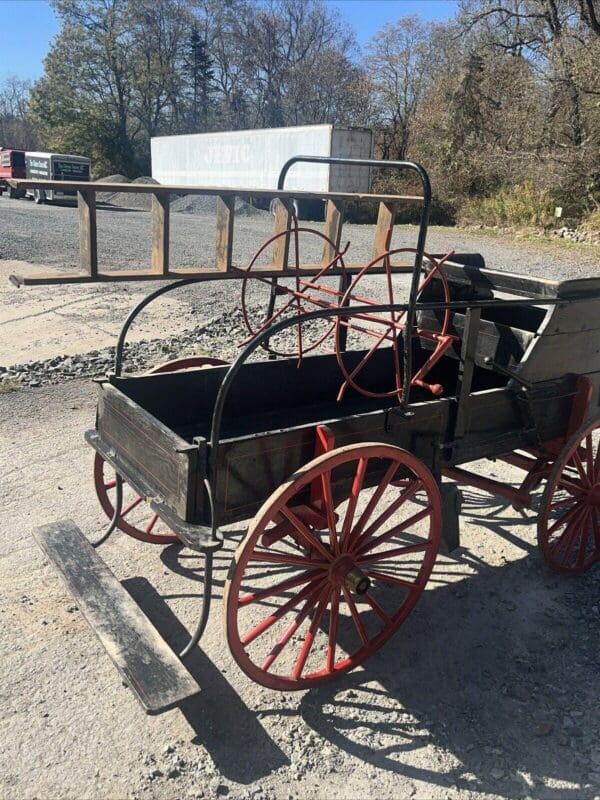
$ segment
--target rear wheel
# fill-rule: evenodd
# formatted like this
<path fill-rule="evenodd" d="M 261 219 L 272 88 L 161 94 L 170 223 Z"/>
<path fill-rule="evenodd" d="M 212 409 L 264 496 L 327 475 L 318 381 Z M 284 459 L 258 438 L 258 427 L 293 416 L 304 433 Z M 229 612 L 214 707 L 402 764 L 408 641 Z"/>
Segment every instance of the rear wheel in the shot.
<path fill-rule="evenodd" d="M 552 570 L 562 574 L 581 574 L 600 560 L 600 417 L 579 429 L 571 438 L 559 455 L 550 474 L 543 496 L 538 521 L 538 543 L 543 556 Z"/>
<path fill-rule="evenodd" d="M 117 525 L 120 530 L 130 536 L 141 541 L 163 545 L 178 541 L 176 534 L 169 530 L 146 500 L 124 482 L 122 510 Z M 116 493 L 116 477 L 114 472 L 101 456 L 96 452 L 94 463 L 94 484 L 100 505 L 109 519 L 113 519 L 114 509 L 113 499 Z M 193 356 L 188 358 L 177 359 L 158 366 L 150 370 L 150 374 L 179 371 L 209 366 L 226 365 L 225 361 L 210 357 Z"/>
<path fill-rule="evenodd" d="M 306 689 L 330 680 L 356 667 L 385 643 L 408 616 L 422 592 L 433 568 L 440 542 L 442 514 L 438 484 L 425 465 L 409 453 L 394 446 L 372 443 L 341 447 L 312 460 L 269 497 L 252 522 L 247 535 L 234 556 L 225 589 L 226 634 L 232 654 L 243 671 L 256 682 L 275 690 Z"/>

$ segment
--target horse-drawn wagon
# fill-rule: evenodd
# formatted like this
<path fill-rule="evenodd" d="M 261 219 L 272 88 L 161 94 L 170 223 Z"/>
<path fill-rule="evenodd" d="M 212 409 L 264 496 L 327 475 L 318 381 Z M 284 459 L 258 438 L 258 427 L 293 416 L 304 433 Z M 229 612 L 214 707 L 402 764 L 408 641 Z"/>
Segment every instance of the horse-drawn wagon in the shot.
<path fill-rule="evenodd" d="M 554 281 L 487 269 L 477 254 L 427 255 L 426 236 L 430 189 L 425 170 L 413 164 L 395 164 L 416 173 L 424 185 L 417 248 L 390 248 L 393 217 L 384 218 L 400 197 L 381 204 L 378 251 L 367 263 L 347 265 L 339 234 L 331 234 L 337 198 L 331 198 L 325 233 L 301 225 L 283 192 L 278 195 L 286 218 L 246 269 L 230 268 L 227 276 L 242 281 L 241 306 L 249 337 L 231 365 L 203 355 L 171 362 L 143 375 L 122 374 L 127 332 L 137 316 L 154 298 L 208 277 L 186 277 L 159 288 L 133 310 L 119 337 L 114 373 L 100 382 L 96 427 L 85 436 L 96 452 L 94 474 L 97 493 L 111 524 L 101 541 L 117 528 L 137 538 L 159 544 L 179 543 L 205 555 L 204 600 L 200 619 L 182 658 L 197 644 L 205 628 L 211 600 L 213 554 L 222 547 L 230 527 L 248 526 L 229 568 L 223 606 L 227 641 L 236 662 L 253 680 L 273 689 L 300 689 L 318 685 L 351 670 L 380 648 L 404 622 L 427 584 L 440 548 L 458 547 L 459 484 L 469 484 L 505 498 L 519 509 L 531 508 L 536 495 L 539 552 L 551 570 L 568 575 L 581 573 L 600 560 L 600 345 L 598 318 L 600 279 Z M 38 541 L 61 571 L 116 662 L 148 710 L 154 713 L 175 705 L 194 690 L 189 674 L 148 624 L 72 523 L 59 522 L 37 531 Z M 525 472 L 520 486 L 506 485 L 464 467 L 481 458 L 501 460 Z M 323 261 L 307 268 L 299 256 L 301 235 L 316 236 L 323 244 Z M 253 284 L 268 288 L 269 300 L 260 319 L 249 297 Z M 285 253 L 279 272 L 260 263 L 266 248 Z M 380 276 L 383 298 L 367 296 L 372 276 Z M 399 282 L 409 273 L 406 302 L 398 302 Z M 406 252 L 415 260 L 409 271 L 395 264 Z"/>

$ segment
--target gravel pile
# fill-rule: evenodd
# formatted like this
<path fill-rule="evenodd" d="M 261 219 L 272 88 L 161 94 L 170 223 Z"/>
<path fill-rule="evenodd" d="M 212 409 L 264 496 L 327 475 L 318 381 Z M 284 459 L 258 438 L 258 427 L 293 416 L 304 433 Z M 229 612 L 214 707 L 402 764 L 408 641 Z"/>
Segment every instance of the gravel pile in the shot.
<path fill-rule="evenodd" d="M 216 213 L 216 197 L 211 196 L 191 195 L 184 195 L 171 200 L 170 207 L 171 212 L 189 214 L 211 215 Z M 262 210 L 242 200 L 236 199 L 235 206 L 235 211 L 236 215 L 247 216 L 269 216 L 268 210 Z"/>
<path fill-rule="evenodd" d="M 147 194 L 137 194 L 122 192 L 111 195 L 110 205 L 121 208 L 129 208 L 143 210 L 150 210 L 152 201 L 151 195 Z M 159 185 L 158 181 L 148 176 L 142 176 L 131 181 L 126 181 L 134 185 L 138 184 L 147 185 Z"/>
<path fill-rule="evenodd" d="M 98 179 L 98 183 L 129 183 L 132 181 L 127 177 L 119 173 L 107 176 L 103 178 Z M 111 203 L 112 198 L 116 196 L 116 192 L 103 192 L 96 195 L 96 199 L 98 203 Z"/>

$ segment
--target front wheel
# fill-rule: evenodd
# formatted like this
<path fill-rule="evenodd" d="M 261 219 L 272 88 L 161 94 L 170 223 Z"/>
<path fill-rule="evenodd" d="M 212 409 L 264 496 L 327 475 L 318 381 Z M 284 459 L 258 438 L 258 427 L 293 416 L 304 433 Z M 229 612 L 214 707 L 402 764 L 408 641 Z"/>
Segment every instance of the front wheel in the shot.
<path fill-rule="evenodd" d="M 271 495 L 258 512 L 233 559 L 225 589 L 226 635 L 232 654 L 243 671 L 257 683 L 277 690 L 304 689 L 324 683 L 356 667 L 383 645 L 407 618 L 427 583 L 439 549 L 442 521 L 439 486 L 427 467 L 410 453 L 391 445 L 369 443 L 340 447 L 311 461 Z"/>

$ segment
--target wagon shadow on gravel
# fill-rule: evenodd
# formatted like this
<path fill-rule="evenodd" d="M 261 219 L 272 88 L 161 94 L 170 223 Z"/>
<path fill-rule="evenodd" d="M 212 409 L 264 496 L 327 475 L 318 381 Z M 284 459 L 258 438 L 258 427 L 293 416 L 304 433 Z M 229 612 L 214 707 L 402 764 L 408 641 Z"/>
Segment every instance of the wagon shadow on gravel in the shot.
<path fill-rule="evenodd" d="M 524 523 L 520 513 L 494 518 L 495 508 L 503 510 L 497 499 L 489 497 L 488 515 L 482 516 L 487 503 L 479 493 L 474 493 L 472 505 L 468 493 L 463 512 L 484 528 L 520 546 L 529 555 L 501 566 L 489 566 L 464 550 L 455 551 L 456 560 L 444 559 L 433 572 L 433 589 L 424 593 L 411 616 L 392 640 L 365 663 L 364 667 L 341 681 L 305 693 L 299 705 L 304 721 L 339 749 L 378 768 L 457 791 L 486 792 L 508 798 L 591 798 L 599 793 L 598 785 L 586 779 L 595 766 L 588 757 L 600 729 L 600 710 L 595 702 L 600 674 L 597 657 L 600 616 L 591 612 L 600 584 L 593 573 L 571 581 L 548 572 L 534 545 L 510 533 L 511 526 Z M 475 567 L 477 573 L 460 582 L 446 583 L 443 574 L 460 573 L 462 567 Z M 419 762 L 437 762 L 438 770 L 420 766 Z M 547 786 L 548 781 L 563 782 L 563 788 Z"/>
<path fill-rule="evenodd" d="M 186 658 L 186 664 L 191 674 L 197 678 L 202 688 L 200 694 L 187 700 L 180 706 L 180 710 L 195 733 L 193 742 L 204 746 L 224 777 L 239 783 L 248 784 L 261 779 L 289 763 L 289 759 L 262 727 L 255 714 L 245 703 L 207 654 L 198 647 Z M 175 650 L 180 650 L 189 639 L 189 633 L 156 589 L 146 578 L 134 577 L 123 581 L 123 585 L 134 599 L 143 609 L 154 625 Z M 178 546 L 166 550 L 179 551 Z"/>
<path fill-rule="evenodd" d="M 502 538 L 523 550 L 523 559 L 492 567 L 464 548 L 438 561 L 430 586 L 401 630 L 359 670 L 331 684 L 298 697 L 298 706 L 291 709 L 266 701 L 261 716 L 301 714 L 306 724 L 341 751 L 381 769 L 453 790 L 487 792 L 509 798 L 577 798 L 595 795 L 599 790 L 575 788 L 584 783 L 593 766 L 585 759 L 582 739 L 600 727 L 600 712 L 593 707 L 594 681 L 594 633 L 588 614 L 598 582 L 593 573 L 573 581 L 553 575 L 544 566 L 533 542 L 514 535 L 512 528 L 524 525 L 523 515 L 506 507 L 505 502 L 476 490 L 464 490 L 463 516 L 482 529 L 482 535 Z M 207 655 L 197 648 L 187 665 L 204 687 L 201 695 L 180 709 L 224 776 L 241 783 L 251 783 L 290 762 Z M 123 583 L 175 648 L 185 643 L 187 632 L 149 581 L 136 577 Z M 164 548 L 160 559 L 170 571 L 202 583 L 202 559 L 177 546 Z M 245 531 L 241 528 L 229 531 L 226 546 L 216 561 L 213 598 L 219 605 L 231 555 Z M 582 708 L 585 714 L 566 729 L 563 718 Z M 542 781 L 563 781 L 566 787 L 549 789 Z M 233 751 L 248 753 L 244 761 L 230 758 Z M 420 766 L 419 762 L 438 763 L 438 769 Z"/>

